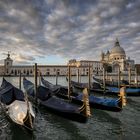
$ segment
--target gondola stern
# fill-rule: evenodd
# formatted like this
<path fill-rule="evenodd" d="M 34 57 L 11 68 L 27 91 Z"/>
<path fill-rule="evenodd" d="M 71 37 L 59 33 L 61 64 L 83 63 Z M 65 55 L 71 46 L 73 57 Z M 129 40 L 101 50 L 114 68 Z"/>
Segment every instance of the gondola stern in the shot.
<path fill-rule="evenodd" d="M 90 105 L 89 104 L 89 100 L 88 91 L 86 87 L 83 91 L 83 105 L 80 109 L 80 110 L 87 118 L 91 116 Z"/>
<path fill-rule="evenodd" d="M 23 123 L 24 127 L 31 131 L 33 131 L 34 127 L 34 126 L 33 123 L 34 125 L 34 121 L 35 117 L 34 114 L 33 114 L 29 111 L 28 110 L 25 118 L 24 117 Z"/>
<path fill-rule="evenodd" d="M 121 97 L 118 99 L 118 106 L 122 108 L 125 107 L 127 102 L 126 97 L 126 87 L 124 86 L 120 88 L 120 93 L 121 94 L 117 95 Z"/>

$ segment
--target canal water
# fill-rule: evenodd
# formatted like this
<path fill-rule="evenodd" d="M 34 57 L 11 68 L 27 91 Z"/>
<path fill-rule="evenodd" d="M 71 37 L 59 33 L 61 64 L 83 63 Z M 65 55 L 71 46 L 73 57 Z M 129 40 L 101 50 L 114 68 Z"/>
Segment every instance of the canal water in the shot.
<path fill-rule="evenodd" d="M 125 107 L 124 108 L 122 112 L 112 112 L 93 109 L 91 110 L 92 114 L 87 123 L 83 124 L 76 122 L 71 121 L 58 116 L 48 112 L 47 110 L 38 110 L 36 113 L 36 117 L 34 126 L 35 128 L 32 134 L 23 129 L 19 128 L 8 122 L 8 121 L 0 109 L 0 140 L 139 140 L 140 138 L 140 97 L 127 97 L 127 106 Z M 6 77 L 7 80 L 13 84 L 18 87 L 19 85 L 19 78 L 17 77 Z M 58 79 L 58 83 L 65 85 L 67 84 L 65 77 L 59 77 Z M 55 83 L 55 77 L 44 77 L 50 81 L 50 82 Z M 86 77 L 82 77 L 82 81 L 86 82 L 88 78 Z M 28 77 L 29 80 L 33 81 L 35 79 L 32 77 Z M 0 78 L 0 83 L 1 85 L 2 78 Z"/>

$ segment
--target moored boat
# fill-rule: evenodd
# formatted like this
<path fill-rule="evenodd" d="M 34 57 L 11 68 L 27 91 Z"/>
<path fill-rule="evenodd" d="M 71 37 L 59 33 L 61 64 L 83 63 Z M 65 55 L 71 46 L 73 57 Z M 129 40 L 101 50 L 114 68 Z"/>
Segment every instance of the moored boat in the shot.
<path fill-rule="evenodd" d="M 14 86 L 10 83 L 8 82 L 3 78 L 2 84 L 0 88 L 0 103 L 3 111 L 9 119 L 12 122 L 17 125 L 28 129 L 29 130 L 33 130 L 33 126 L 35 117 L 35 115 L 32 108 L 32 105 L 25 96 L 23 92 L 19 89 Z"/>
<path fill-rule="evenodd" d="M 108 86 L 112 86 L 117 87 L 118 85 L 118 82 L 116 81 L 109 81 L 105 80 L 105 85 Z M 103 80 L 97 78 L 93 76 L 93 80 L 101 84 L 103 84 Z M 125 80 L 120 80 L 120 83 L 119 84 L 122 85 L 129 85 L 129 82 Z"/>
<path fill-rule="evenodd" d="M 98 109 L 113 111 L 118 112 L 116 111 L 121 111 L 122 109 L 123 104 L 122 99 L 124 97 L 120 97 L 116 99 L 112 99 L 105 97 L 107 98 L 99 97 L 95 97 L 95 96 L 90 94 L 89 97 L 89 103 L 91 107 Z M 67 99 L 69 98 L 68 95 L 68 89 L 65 87 L 58 85 L 53 85 L 53 84 L 46 80 L 45 81 L 43 77 L 41 77 L 41 80 L 44 86 L 50 89 L 56 96 Z M 80 93 L 75 93 L 71 92 L 70 100 L 75 103 L 80 104 L 82 104 L 82 94 Z M 84 86 L 81 88 L 85 88 L 85 86 Z"/>
<path fill-rule="evenodd" d="M 127 81 L 122 81 L 120 84 L 120 86 L 124 85 L 126 88 L 126 92 L 127 96 L 140 96 L 140 87 L 137 87 L 133 85 L 134 86 L 130 85 L 131 86 L 127 85 Z M 106 87 L 105 92 L 106 94 L 113 95 L 117 95 L 119 92 L 120 88 L 118 86 L 117 82 L 114 82 L 117 84 L 111 84 L 111 82 L 105 82 Z M 103 93 L 103 89 L 99 88 L 101 89 L 94 89 L 95 92 L 98 92 Z M 103 81 L 94 77 L 94 81 L 95 80 L 101 84 L 104 84 L 101 82 Z"/>
<path fill-rule="evenodd" d="M 72 120 L 84 123 L 86 122 L 88 118 L 88 114 L 86 112 L 86 105 L 83 103 L 82 105 L 78 106 L 65 101 L 65 100 L 58 98 L 55 95 L 54 97 L 52 93 L 48 88 L 41 86 L 41 85 L 37 87 L 37 95 L 35 95 L 34 88 L 34 84 L 30 81 L 25 78 L 23 80 L 23 84 L 25 89 L 28 94 L 34 101 L 36 96 L 39 103 L 39 105 L 44 107 L 45 109 L 54 113 L 57 115 L 59 115 L 69 119 Z"/>

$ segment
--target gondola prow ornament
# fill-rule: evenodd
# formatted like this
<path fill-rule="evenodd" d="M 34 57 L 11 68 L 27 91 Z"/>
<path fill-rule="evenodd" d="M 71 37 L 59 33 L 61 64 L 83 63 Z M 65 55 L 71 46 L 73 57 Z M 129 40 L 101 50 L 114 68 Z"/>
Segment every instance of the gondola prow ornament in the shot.
<path fill-rule="evenodd" d="M 86 116 L 90 117 L 91 115 L 90 107 L 89 102 L 89 100 L 88 91 L 86 87 L 83 91 L 83 101 L 85 105 L 86 109 Z"/>
<path fill-rule="evenodd" d="M 126 101 L 127 103 L 126 98 L 126 87 L 124 86 L 120 88 L 120 94 L 119 95 L 122 99 L 122 107 L 125 106 L 126 106 Z"/>

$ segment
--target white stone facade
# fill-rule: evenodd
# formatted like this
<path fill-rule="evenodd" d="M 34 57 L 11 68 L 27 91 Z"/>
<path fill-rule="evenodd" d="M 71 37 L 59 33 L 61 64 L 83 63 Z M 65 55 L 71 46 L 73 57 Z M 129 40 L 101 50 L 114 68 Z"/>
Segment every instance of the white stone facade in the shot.
<path fill-rule="evenodd" d="M 20 75 L 20 73 L 23 75 L 29 76 L 33 76 L 34 74 L 34 66 L 32 65 L 23 65 L 21 66 L 13 65 L 13 61 L 10 57 L 10 54 L 8 54 L 8 56 L 4 61 L 4 65 L 2 66 L 0 66 L 0 75 L 11 76 L 16 76 Z M 68 72 L 68 66 L 66 65 L 39 65 L 37 66 L 38 70 L 43 74 L 41 75 L 49 75 L 47 76 L 57 75 L 55 74 L 62 76 L 66 76 Z M 88 67 L 86 66 L 80 66 L 79 68 L 81 76 L 82 75 L 87 75 L 88 73 Z M 77 73 L 77 67 L 75 66 L 71 66 L 71 75 L 76 75 Z"/>
<path fill-rule="evenodd" d="M 90 70 L 88 70 L 90 65 L 91 69 L 91 74 L 101 74 L 103 70 L 103 63 L 99 61 L 92 61 L 86 60 L 76 61 L 76 59 L 73 59 L 69 61 L 69 63 L 72 67 L 74 64 L 76 70 L 76 64 L 79 63 L 80 64 L 79 67 L 81 75 L 88 75 L 88 71 Z"/>
<path fill-rule="evenodd" d="M 68 65 L 71 65 L 71 75 L 77 75 L 78 69 L 81 76 L 82 75 L 88 75 L 89 71 L 89 65 L 91 69 L 91 74 L 95 74 L 99 75 L 103 73 L 103 68 L 105 64 L 111 68 L 111 72 L 113 73 L 117 73 L 118 71 L 118 66 L 120 67 L 120 71 L 123 73 L 128 72 L 128 68 L 131 68 L 132 72 L 135 68 L 135 62 L 129 58 L 127 60 L 126 55 L 124 50 L 122 47 L 121 48 L 118 40 L 116 40 L 114 47 L 109 51 L 106 52 L 108 53 L 101 53 L 101 61 L 96 61 L 82 60 L 78 61 L 75 59 L 70 60 L 67 65 L 38 65 L 38 69 L 41 71 L 42 75 L 59 75 L 66 76 L 68 72 Z M 1 64 L 0 69 L 0 75 L 6 75 L 15 76 L 20 74 L 21 73 L 22 75 L 33 76 L 34 74 L 34 67 L 33 65 L 29 65 L 19 66 L 13 65 L 13 61 L 10 57 L 10 54 L 8 53 L 7 57 L 4 61 L 4 65 L 2 66 Z"/>
<path fill-rule="evenodd" d="M 135 68 L 135 63 L 133 59 L 132 61 L 129 57 L 127 60 L 126 55 L 126 54 L 123 48 L 119 46 L 121 45 L 120 44 L 118 40 L 119 39 L 117 39 L 113 48 L 109 51 L 107 51 L 107 53 L 102 52 L 101 55 L 101 62 L 105 64 L 106 64 L 112 68 L 112 72 L 114 72 L 114 73 L 118 71 L 118 67 L 120 67 L 120 70 L 122 73 L 128 71 L 129 66 L 132 69 L 130 70 L 134 70 Z"/>

